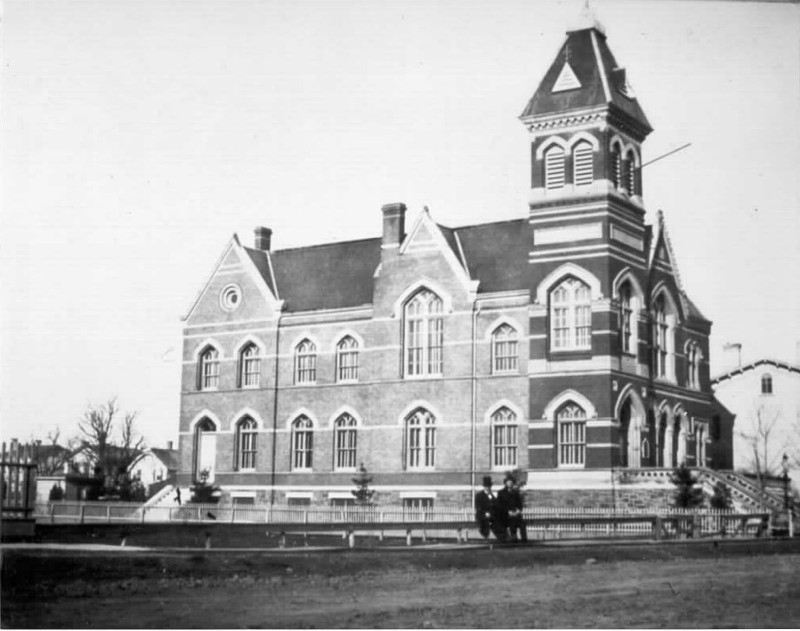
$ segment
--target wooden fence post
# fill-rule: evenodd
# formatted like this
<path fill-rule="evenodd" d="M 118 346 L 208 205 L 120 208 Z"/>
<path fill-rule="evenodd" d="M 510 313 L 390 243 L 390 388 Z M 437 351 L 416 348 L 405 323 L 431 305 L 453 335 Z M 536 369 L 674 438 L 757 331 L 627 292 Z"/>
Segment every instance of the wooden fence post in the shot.
<path fill-rule="evenodd" d="M 55 524 L 55 507 L 56 507 L 55 503 L 51 503 L 50 506 L 50 520 L 51 524 Z"/>
<path fill-rule="evenodd" d="M 145 516 L 147 508 L 144 506 L 142 506 L 141 513 L 141 523 L 144 524 L 145 522 Z"/>
<path fill-rule="evenodd" d="M 348 534 L 348 544 L 350 549 L 356 548 L 355 547 L 355 531 L 351 529 Z"/>
<path fill-rule="evenodd" d="M 111 523 L 111 506 L 109 503 L 106 507 L 107 516 L 106 514 L 107 519 L 107 523 Z"/>
<path fill-rule="evenodd" d="M 412 532 L 409 528 L 406 531 L 406 545 L 411 547 L 412 543 Z"/>
<path fill-rule="evenodd" d="M 85 514 L 85 505 L 81 503 L 80 510 L 80 524 L 84 524 Z"/>

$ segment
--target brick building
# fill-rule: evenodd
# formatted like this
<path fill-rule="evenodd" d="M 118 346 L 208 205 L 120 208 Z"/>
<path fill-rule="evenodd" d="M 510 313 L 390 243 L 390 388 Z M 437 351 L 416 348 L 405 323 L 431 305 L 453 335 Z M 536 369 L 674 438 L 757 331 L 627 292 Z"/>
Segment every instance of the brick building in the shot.
<path fill-rule="evenodd" d="M 641 147 L 651 128 L 599 25 L 593 22 L 570 32 L 521 117 L 531 140 L 531 191 L 528 215 L 464 227 L 442 227 L 427 210 L 407 222 L 403 203 L 382 207 L 382 237 L 273 251 L 269 228 L 256 228 L 253 248 L 233 236 L 185 319 L 180 429 L 180 483 L 187 484 L 203 470 L 231 497 L 282 502 L 342 502 L 351 497 L 353 471 L 362 461 L 373 476 L 379 500 L 417 505 L 468 499 L 481 476 L 518 467 L 528 472 L 528 489 L 557 494 L 608 488 L 613 469 L 725 464 L 730 449 L 729 428 L 715 419 L 708 369 L 710 323 L 684 292 L 662 214 L 654 226 L 646 225 L 642 198 Z"/>

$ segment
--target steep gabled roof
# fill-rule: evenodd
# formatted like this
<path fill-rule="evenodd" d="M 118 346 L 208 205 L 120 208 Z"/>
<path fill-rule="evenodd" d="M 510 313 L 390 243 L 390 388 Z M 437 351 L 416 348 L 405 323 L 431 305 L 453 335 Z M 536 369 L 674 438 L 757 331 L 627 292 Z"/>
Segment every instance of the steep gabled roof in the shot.
<path fill-rule="evenodd" d="M 522 119 L 534 116 L 545 116 L 572 111 L 589 109 L 605 106 L 622 113 L 639 124 L 645 136 L 653 130 L 627 80 L 625 69 L 619 68 L 607 43 L 604 33 L 595 25 L 568 32 L 565 41 L 522 114 Z"/>
<path fill-rule="evenodd" d="M 529 267 L 527 263 L 531 243 L 527 220 L 520 219 L 468 226 L 456 229 L 466 260 L 470 277 L 480 281 L 479 293 L 509 291 L 529 288 L 527 272 Z"/>
<path fill-rule="evenodd" d="M 764 358 L 739 367 L 721 374 L 715 377 L 711 381 L 711 385 L 716 385 L 723 381 L 733 378 L 763 365 L 769 365 L 779 369 L 791 372 L 800 373 L 800 366 L 777 360 Z"/>
<path fill-rule="evenodd" d="M 267 252 L 247 247 L 243 248 L 272 292 L 285 302 L 286 311 L 291 312 L 354 307 L 372 304 L 373 276 L 380 261 L 381 238 L 372 238 Z M 485 293 L 527 289 L 527 261 L 529 246 L 526 219 L 520 219 L 453 228 L 436 224 L 456 259 L 471 279 L 479 281 L 478 293 Z"/>
<path fill-rule="evenodd" d="M 275 281 L 280 298 L 285 301 L 286 310 L 290 312 L 353 307 L 372 303 L 373 275 L 380 261 L 381 238 L 368 239 L 273 251 L 270 255 Z M 270 270 L 263 263 L 259 269 L 264 274 Z"/>
<path fill-rule="evenodd" d="M 155 448 L 155 447 L 148 450 L 150 452 L 170 469 L 177 469 L 179 464 L 179 456 L 177 450 L 171 450 L 163 448 Z"/>

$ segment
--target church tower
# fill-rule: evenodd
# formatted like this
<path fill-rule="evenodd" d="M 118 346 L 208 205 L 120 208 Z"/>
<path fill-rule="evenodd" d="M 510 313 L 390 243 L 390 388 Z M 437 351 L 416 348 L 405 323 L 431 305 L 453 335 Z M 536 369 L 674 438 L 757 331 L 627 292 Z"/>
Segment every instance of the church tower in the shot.
<path fill-rule="evenodd" d="M 530 133 L 531 177 L 529 205 L 533 240 L 530 263 L 544 263 L 532 269 L 534 284 L 542 280 L 559 262 L 580 257 L 606 285 L 610 270 L 603 258 L 611 252 L 630 263 L 644 263 L 645 230 L 641 170 L 641 145 L 652 129 L 627 79 L 625 69 L 618 65 L 607 43 L 604 29 L 586 8 L 576 28 L 567 32 L 567 37 L 520 118 Z"/>

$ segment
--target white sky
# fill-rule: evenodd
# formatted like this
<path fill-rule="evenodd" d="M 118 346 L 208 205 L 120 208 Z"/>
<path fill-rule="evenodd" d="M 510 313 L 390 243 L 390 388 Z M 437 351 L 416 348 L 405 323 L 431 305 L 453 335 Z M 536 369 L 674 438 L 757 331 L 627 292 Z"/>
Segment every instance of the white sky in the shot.
<path fill-rule="evenodd" d="M 517 119 L 582 8 L 583 0 L 390 2 L 194 1 L 5 1 L 1 96 L 2 224 L 0 231 L 0 428 L 4 439 L 42 435 L 56 425 L 71 434 L 86 403 L 117 395 L 123 408 L 140 411 L 140 427 L 151 444 L 161 444 L 178 434 L 181 320 L 233 231 L 250 245 L 254 225 L 272 226 L 274 248 L 379 235 L 383 202 L 406 201 L 413 216 L 426 204 L 440 224 L 460 225 L 527 216 L 529 153 L 526 132 Z M 692 147 L 644 169 L 644 194 L 649 213 L 664 209 L 686 290 L 713 323 L 712 372 L 720 370 L 722 343 L 741 341 L 745 361 L 768 356 L 793 362 L 800 333 L 800 6 L 774 3 L 598 0 L 594 3 L 614 51 L 655 129 L 645 145 L 645 161 L 690 141 Z"/>

